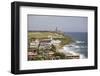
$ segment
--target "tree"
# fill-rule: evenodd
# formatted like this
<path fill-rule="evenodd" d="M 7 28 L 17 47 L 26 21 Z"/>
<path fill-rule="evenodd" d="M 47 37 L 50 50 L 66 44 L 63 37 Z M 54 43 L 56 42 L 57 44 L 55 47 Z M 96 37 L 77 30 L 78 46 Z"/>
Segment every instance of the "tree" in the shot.
<path fill-rule="evenodd" d="M 56 52 L 56 48 L 52 43 L 51 48 L 50 50 L 54 52 Z"/>

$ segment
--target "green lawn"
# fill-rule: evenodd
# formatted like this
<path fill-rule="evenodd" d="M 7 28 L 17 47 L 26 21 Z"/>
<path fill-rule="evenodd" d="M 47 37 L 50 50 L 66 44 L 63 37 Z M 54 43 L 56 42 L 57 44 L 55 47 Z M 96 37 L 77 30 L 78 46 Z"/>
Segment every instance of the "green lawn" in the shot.
<path fill-rule="evenodd" d="M 47 39 L 49 37 L 47 36 L 52 36 L 54 40 L 61 40 L 62 45 L 68 44 L 74 41 L 70 36 L 65 36 L 62 34 L 61 34 L 54 32 L 28 32 L 28 37 L 29 41 L 37 39 L 41 40 L 42 39 Z"/>

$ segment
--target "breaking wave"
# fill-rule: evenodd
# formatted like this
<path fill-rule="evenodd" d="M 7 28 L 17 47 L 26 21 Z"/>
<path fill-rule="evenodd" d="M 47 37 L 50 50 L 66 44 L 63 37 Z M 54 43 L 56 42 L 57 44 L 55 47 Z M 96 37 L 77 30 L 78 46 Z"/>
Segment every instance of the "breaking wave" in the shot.
<path fill-rule="evenodd" d="M 85 41 L 76 41 L 76 43 L 85 43 Z"/>
<path fill-rule="evenodd" d="M 73 44 L 65 45 L 63 48 L 65 51 L 68 51 L 73 53 L 79 53 L 80 54 L 80 58 L 84 59 L 83 58 L 86 58 L 85 54 L 83 52 L 85 52 L 87 48 L 87 46 L 86 45 L 83 45 L 85 42 L 84 41 L 76 41 L 76 43 L 72 43 Z M 82 50 L 85 49 L 85 50 Z M 80 43 L 82 43 L 80 44 Z M 81 45 L 82 44 L 82 45 Z"/>

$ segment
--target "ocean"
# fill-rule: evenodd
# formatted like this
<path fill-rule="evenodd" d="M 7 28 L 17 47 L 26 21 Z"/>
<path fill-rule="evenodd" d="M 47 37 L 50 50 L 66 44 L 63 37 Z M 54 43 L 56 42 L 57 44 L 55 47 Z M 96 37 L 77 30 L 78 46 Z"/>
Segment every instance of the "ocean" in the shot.
<path fill-rule="evenodd" d="M 88 36 L 87 32 L 65 32 L 64 34 L 71 37 L 75 42 L 69 45 L 71 46 L 68 46 L 67 44 L 66 49 L 67 47 L 69 51 L 74 51 L 72 52 L 79 53 L 80 54 L 80 58 L 88 58 Z"/>

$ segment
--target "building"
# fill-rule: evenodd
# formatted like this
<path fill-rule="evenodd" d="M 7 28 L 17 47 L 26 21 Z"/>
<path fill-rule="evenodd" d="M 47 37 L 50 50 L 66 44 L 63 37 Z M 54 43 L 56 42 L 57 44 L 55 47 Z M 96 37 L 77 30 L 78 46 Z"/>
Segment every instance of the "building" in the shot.
<path fill-rule="evenodd" d="M 39 43 L 39 40 L 37 39 L 34 41 L 30 42 L 30 48 L 34 48 L 38 47 Z"/>
<path fill-rule="evenodd" d="M 44 39 L 40 41 L 39 47 L 41 50 L 41 48 L 45 49 L 49 49 L 51 46 L 51 40 L 49 39 Z"/>
<path fill-rule="evenodd" d="M 59 40 L 52 40 L 51 43 L 52 44 L 56 46 L 60 46 L 61 41 Z"/>
<path fill-rule="evenodd" d="M 41 48 L 44 49 L 48 49 L 52 46 L 50 45 L 59 46 L 60 46 L 61 41 L 59 40 L 54 40 L 52 36 L 50 36 L 52 35 L 48 36 L 48 39 L 44 39 L 40 40 L 37 39 L 31 42 L 30 43 L 30 48 L 38 48 L 38 46 L 41 50 Z"/>
<path fill-rule="evenodd" d="M 37 50 L 35 49 L 29 49 L 28 54 L 28 60 L 32 60 L 34 57 L 38 55 Z"/>

